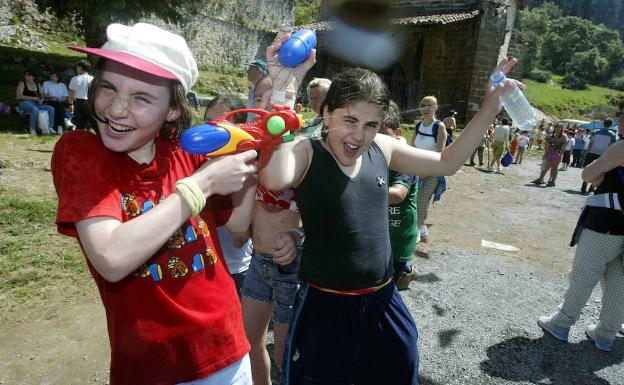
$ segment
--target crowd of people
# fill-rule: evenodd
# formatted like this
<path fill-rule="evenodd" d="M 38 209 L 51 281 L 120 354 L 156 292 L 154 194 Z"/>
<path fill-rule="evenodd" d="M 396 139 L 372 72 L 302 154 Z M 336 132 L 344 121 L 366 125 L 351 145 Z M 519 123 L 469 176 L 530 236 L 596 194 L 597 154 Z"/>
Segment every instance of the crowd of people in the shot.
<path fill-rule="evenodd" d="M 64 130 L 73 130 L 77 128 L 86 128 L 91 119 L 88 103 L 88 90 L 93 77 L 89 74 L 90 66 L 89 61 L 83 60 L 75 65 L 76 76 L 72 77 L 69 83 L 69 87 L 59 78 L 61 72 L 53 69 L 48 71 L 49 80 L 45 81 L 42 86 L 37 79 L 37 75 L 30 69 L 24 70 L 23 79 L 18 82 L 15 95 L 20 112 L 29 116 L 28 129 L 30 135 L 63 134 Z"/>
<path fill-rule="evenodd" d="M 454 111 L 443 122 L 437 119 L 438 100 L 432 95 L 423 98 L 412 144 L 403 139 L 399 109 L 382 79 L 370 70 L 350 68 L 328 79 L 314 78 L 305 89 L 314 118 L 304 123 L 295 140 L 278 145 L 266 164 L 258 164 L 256 150 L 209 159 L 182 151 L 177 138 L 191 124 L 192 108 L 187 97 L 198 76 L 197 65 L 183 37 L 146 23 L 131 25 L 110 24 L 106 43 L 100 48 L 69 47 L 99 58 L 92 77 L 83 66 L 64 96 L 57 79 L 47 88 L 38 86 L 31 72 L 17 88 L 28 111 L 46 109 L 52 127 L 61 108 L 74 113 L 74 125 L 83 129 L 91 119 L 96 131 L 78 130 L 62 136 L 53 151 L 52 171 L 59 202 L 56 221 L 59 232 L 78 239 L 106 310 L 111 351 L 111 385 L 134 384 L 271 385 L 271 361 L 279 368 L 283 384 L 418 384 L 418 328 L 397 290 L 407 289 L 415 271 L 411 258 L 419 240 L 427 241 L 426 218 L 429 204 L 446 184 L 443 177 L 454 174 L 469 157 L 483 165 L 484 148 L 492 144 L 495 154 L 486 167 L 500 167 L 504 149 L 514 150 L 519 165 L 533 144 L 529 133 L 511 133 L 509 120 L 490 124 L 501 110 L 500 96 L 518 85 L 511 79 L 488 91 L 481 108 L 455 139 L 452 134 L 457 125 Z M 622 141 L 588 164 L 583 177 L 597 187 L 596 194 L 616 194 L 610 206 L 588 204 L 587 220 L 579 222 L 577 259 L 586 260 L 595 243 L 604 243 L 603 271 L 583 280 L 583 293 L 553 317 L 540 320 L 540 327 L 562 337 L 578 316 L 585 291 L 605 274 L 608 294 L 600 324 L 589 335 L 601 349 L 613 343 L 615 323 L 624 321 L 622 294 L 621 254 L 624 247 Z M 276 104 L 294 108 L 300 83 L 315 62 L 315 51 L 297 68 L 282 67 L 276 54 L 290 33 L 280 32 L 263 57 L 248 65 L 249 94 L 246 103 L 231 94 L 218 95 L 209 102 L 203 118 L 207 123 L 244 107 L 269 110 Z M 561 154 L 577 149 L 565 140 L 560 126 L 536 144 L 546 143 L 542 179 L 548 170 L 554 186 Z M 232 123 L 252 122 L 259 117 L 251 112 L 232 115 Z M 508 74 L 517 60 L 503 59 L 496 69 Z M 270 326 L 275 337 L 272 358 L 265 344 Z M 611 217 L 607 227 L 597 219 L 606 209 Z M 589 150 L 598 151 L 598 140 L 591 139 Z"/>

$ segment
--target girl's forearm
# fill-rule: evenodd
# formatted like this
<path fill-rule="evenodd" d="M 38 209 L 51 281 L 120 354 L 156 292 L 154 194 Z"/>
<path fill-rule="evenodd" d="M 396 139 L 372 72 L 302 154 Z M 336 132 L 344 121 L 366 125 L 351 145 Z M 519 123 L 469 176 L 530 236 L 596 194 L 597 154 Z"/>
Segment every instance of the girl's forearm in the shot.
<path fill-rule="evenodd" d="M 609 147 L 603 155 L 583 169 L 582 176 L 583 180 L 588 181 L 593 181 L 599 175 L 607 172 L 619 166 L 624 166 L 624 141 L 620 141 Z"/>
<path fill-rule="evenodd" d="M 191 215 L 190 208 L 179 193 L 173 193 L 158 205 L 144 214 L 132 220 L 122 223 L 112 218 L 96 217 L 81 221 L 76 224 L 80 241 L 88 258 L 98 272 L 107 280 L 113 282 L 119 281 L 136 270 L 159 250 Z"/>
<path fill-rule="evenodd" d="M 254 175 L 247 178 L 247 180 L 242 188 L 239 192 L 232 194 L 232 203 L 234 208 L 230 217 L 225 227 L 233 233 L 245 233 L 248 231 L 251 221 L 251 217 L 254 205 L 256 191 L 258 178 Z"/>
<path fill-rule="evenodd" d="M 485 102 L 482 107 L 466 126 L 463 131 L 453 143 L 442 152 L 441 159 L 449 164 L 450 172 L 444 175 L 450 175 L 456 172 L 470 156 L 474 150 L 480 143 L 487 129 L 496 115 L 496 108 Z"/>

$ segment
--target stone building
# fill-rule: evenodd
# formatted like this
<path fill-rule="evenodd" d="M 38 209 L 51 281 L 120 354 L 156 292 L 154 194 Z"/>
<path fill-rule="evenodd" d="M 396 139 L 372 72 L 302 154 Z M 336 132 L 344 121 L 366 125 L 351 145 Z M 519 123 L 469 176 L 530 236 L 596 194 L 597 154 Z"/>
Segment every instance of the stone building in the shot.
<path fill-rule="evenodd" d="M 389 24 L 393 34 L 402 38 L 402 50 L 394 62 L 385 68 L 376 70 L 386 81 L 394 98 L 406 113 L 403 117 L 406 122 L 417 116 L 415 109 L 423 96 L 434 95 L 438 98 L 440 106 L 438 115 L 442 117 L 452 109 L 458 112 L 458 121 L 465 124 L 478 110 L 485 94 L 485 87 L 489 75 L 499 59 L 507 55 L 512 31 L 518 8 L 526 5 L 523 0 L 469 0 L 465 1 L 439 0 L 389 0 L 392 16 Z M 317 63 L 310 76 L 330 77 L 342 67 L 354 65 L 329 53 L 335 37 L 331 36 L 335 23 L 330 21 L 327 1 L 321 14 L 323 20 L 305 27 L 316 29 L 318 37 Z"/>

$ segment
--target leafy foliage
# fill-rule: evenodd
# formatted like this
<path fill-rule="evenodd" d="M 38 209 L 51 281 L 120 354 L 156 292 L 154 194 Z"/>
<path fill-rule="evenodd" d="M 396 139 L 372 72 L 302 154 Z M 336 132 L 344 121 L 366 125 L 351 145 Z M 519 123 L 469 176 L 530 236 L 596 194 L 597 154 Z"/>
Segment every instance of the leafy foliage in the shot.
<path fill-rule="evenodd" d="M 561 9 L 564 15 L 581 17 L 586 19 L 591 20 L 597 24 L 601 23 L 611 28 L 618 29 L 620 34 L 624 33 L 624 7 L 624 0 L 550 0 Z"/>
<path fill-rule="evenodd" d="M 569 75 L 571 84 L 581 84 L 583 80 L 602 85 L 607 85 L 612 78 L 624 75 L 624 46 L 617 31 L 601 25 L 597 25 L 586 19 L 579 17 L 565 15 L 573 13 L 582 14 L 588 1 L 574 1 L 559 8 L 556 4 L 549 2 L 530 10 L 520 11 L 517 26 L 518 40 L 527 46 L 526 64 L 529 72 L 537 68 L 545 69 L 556 73 Z"/>
<path fill-rule="evenodd" d="M 551 80 L 551 74 L 550 72 L 537 69 L 535 69 L 528 74 L 528 77 L 533 80 L 537 81 L 541 83 L 546 83 Z"/>
<path fill-rule="evenodd" d="M 567 74 L 563 79 L 563 84 L 569 89 L 578 90 L 582 90 L 587 89 L 587 81 L 584 79 L 574 74 Z"/>
<path fill-rule="evenodd" d="M 608 83 L 608 87 L 614 89 L 622 91 L 624 91 L 624 76 L 619 76 L 611 79 Z"/>
<path fill-rule="evenodd" d="M 295 0 L 295 24 L 297 25 L 310 24 L 316 22 L 318 19 L 320 10 L 321 0 Z"/>
<path fill-rule="evenodd" d="M 586 90 L 575 90 L 566 86 L 564 89 L 560 84 L 566 84 L 564 77 L 557 75 L 552 75 L 552 82 L 544 83 L 540 83 L 526 78 L 522 80 L 528 87 L 523 91 L 532 105 L 549 115 L 564 118 L 571 118 L 585 120 L 591 120 L 599 117 L 594 113 L 600 109 L 609 108 L 609 113 L 603 116 L 613 116 L 622 93 L 617 91 L 601 87 L 588 85 Z"/>

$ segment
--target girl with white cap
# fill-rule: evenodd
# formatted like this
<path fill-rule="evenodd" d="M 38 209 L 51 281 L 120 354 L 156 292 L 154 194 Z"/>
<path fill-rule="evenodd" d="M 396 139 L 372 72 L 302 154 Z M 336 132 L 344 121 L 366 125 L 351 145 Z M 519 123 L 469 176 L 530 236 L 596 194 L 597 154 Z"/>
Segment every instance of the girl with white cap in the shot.
<path fill-rule="evenodd" d="M 59 140 L 53 153 L 52 170 L 59 201 L 56 221 L 60 232 L 78 239 L 100 293 L 106 311 L 111 349 L 110 385 L 131 384 L 174 384 L 192 381 L 196 384 L 251 384 L 248 351 L 237 293 L 223 261 L 215 228 L 224 224 L 234 232 L 244 232 L 248 228 L 256 181 L 255 151 L 208 160 L 182 151 L 176 139 L 179 132 L 191 124 L 191 108 L 185 96 L 197 79 L 197 66 L 184 38 L 149 24 L 140 23 L 133 26 L 113 24 L 107 28 L 107 42 L 100 48 L 69 48 L 100 57 L 88 99 L 97 121 L 98 135 L 83 130 L 69 133 Z M 217 209 L 211 197 L 232 194 L 232 208 Z"/>

